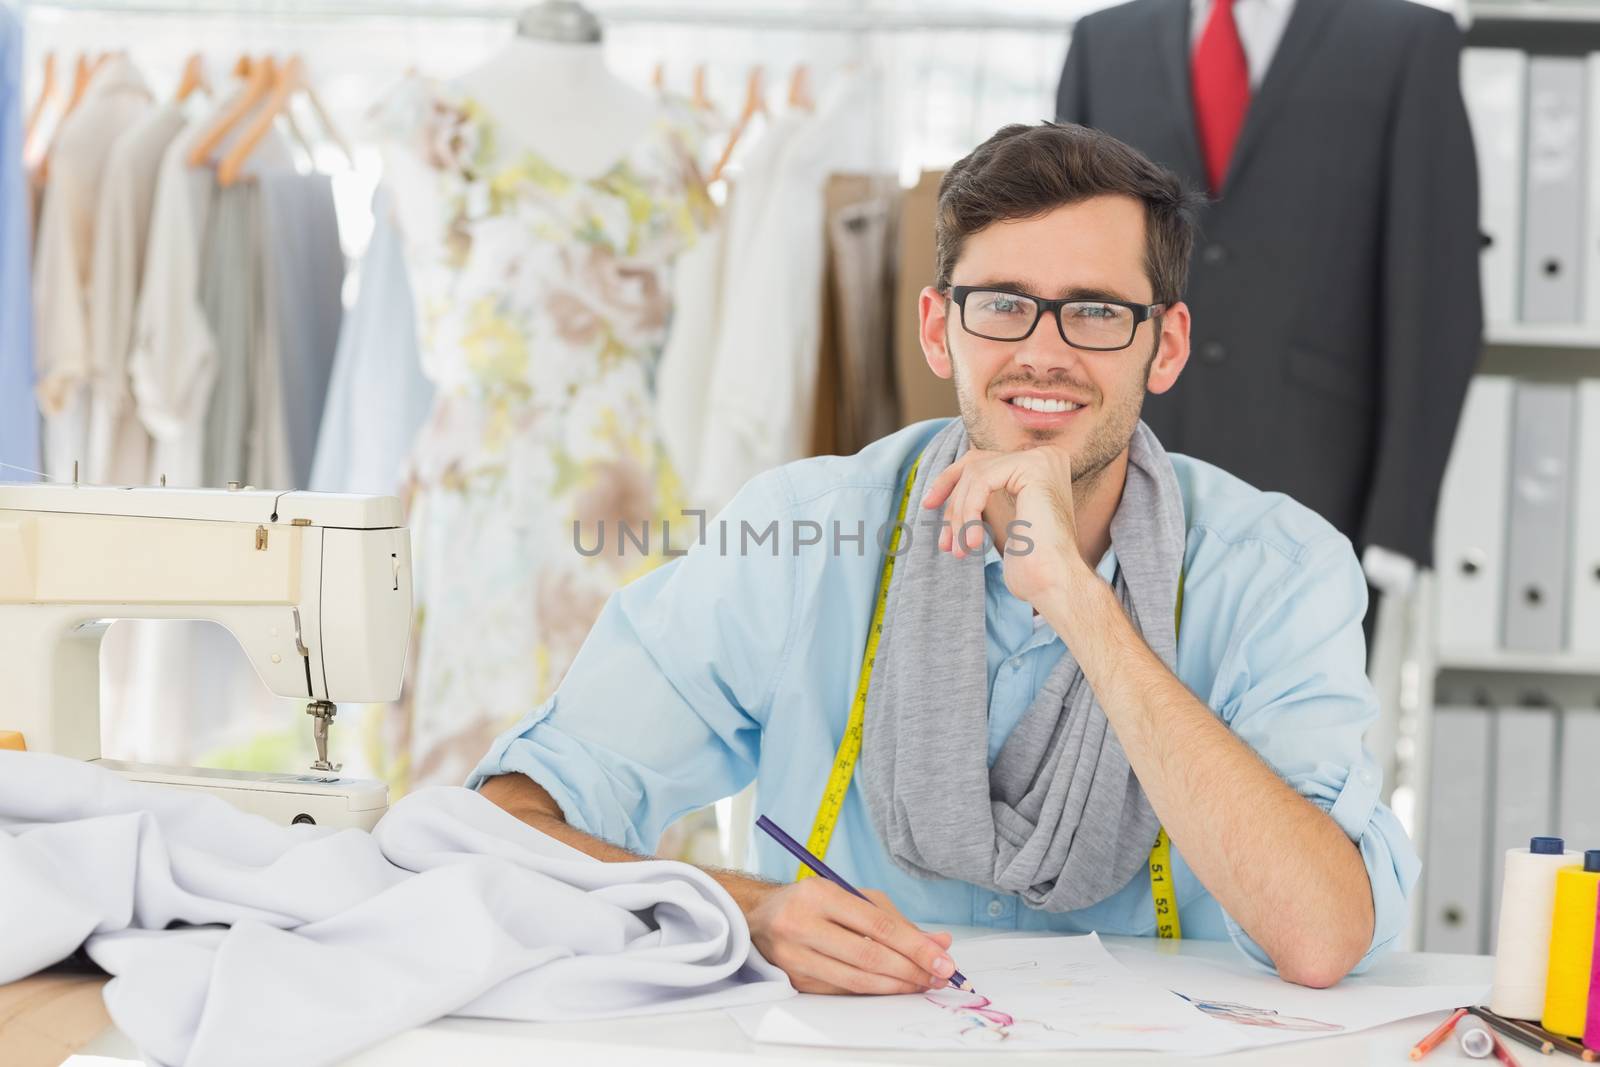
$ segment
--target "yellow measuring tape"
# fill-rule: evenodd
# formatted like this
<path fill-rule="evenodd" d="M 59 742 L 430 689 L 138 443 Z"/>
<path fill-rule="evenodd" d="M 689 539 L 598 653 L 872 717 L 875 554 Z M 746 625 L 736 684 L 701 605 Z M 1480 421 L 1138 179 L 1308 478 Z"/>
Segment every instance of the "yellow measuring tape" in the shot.
<path fill-rule="evenodd" d="M 907 476 L 881 574 L 858 681 L 849 716 L 808 840 L 808 851 L 824 859 L 843 805 L 861 750 L 868 690 L 883 626 L 885 607 L 912 489 L 921 457 L 913 464 Z M 1150 854 L 1149 867 L 1158 938 L 1181 939 L 1181 927 L 1172 876 L 1170 841 L 1163 827 Z M 1180 573 L 1175 612 L 1175 629 L 1181 620 L 1184 581 Z M 808 867 L 800 865 L 797 881 L 814 875 Z"/>
<path fill-rule="evenodd" d="M 886 602 L 911 491 L 921 457 L 912 464 L 899 504 L 896 521 L 882 569 L 858 683 L 846 729 L 837 752 L 807 845 L 809 852 L 820 858 L 825 858 L 829 843 L 851 781 L 862 743 L 865 710 L 872 671 L 882 631 Z M 802 863 L 796 880 L 812 876 L 813 872 Z"/>
<path fill-rule="evenodd" d="M 1165 939 L 1181 939 L 1181 925 L 1172 874 L 1170 841 L 1164 827 L 1159 829 L 1156 843 L 1149 857 L 1149 869 L 1153 903 L 1156 920 L 1156 936 Z"/>

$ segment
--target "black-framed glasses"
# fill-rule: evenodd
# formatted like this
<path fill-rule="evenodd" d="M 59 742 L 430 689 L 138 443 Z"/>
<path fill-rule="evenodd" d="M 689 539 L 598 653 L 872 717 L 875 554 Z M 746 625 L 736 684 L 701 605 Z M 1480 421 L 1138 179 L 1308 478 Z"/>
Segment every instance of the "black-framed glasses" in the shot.
<path fill-rule="evenodd" d="M 1141 304 L 1112 300 L 1048 299 L 1021 292 L 990 287 L 953 286 L 948 293 L 960 309 L 962 326 L 969 333 L 982 338 L 999 341 L 1020 341 L 1030 337 L 1044 313 L 1050 312 L 1056 320 L 1061 338 L 1068 346 L 1093 351 L 1113 351 L 1127 348 L 1132 344 L 1139 324 L 1166 310 L 1167 304 Z"/>

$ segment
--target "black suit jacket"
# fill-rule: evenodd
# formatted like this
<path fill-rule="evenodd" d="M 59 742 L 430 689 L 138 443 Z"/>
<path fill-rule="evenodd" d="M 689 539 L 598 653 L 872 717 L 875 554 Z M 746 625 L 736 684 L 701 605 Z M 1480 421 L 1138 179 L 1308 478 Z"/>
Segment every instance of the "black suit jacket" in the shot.
<path fill-rule="evenodd" d="M 1186 298 L 1193 312 L 1193 357 L 1174 391 L 1147 399 L 1145 418 L 1167 447 L 1211 461 L 1264 489 L 1284 491 L 1321 513 L 1359 546 L 1377 544 L 1429 564 L 1439 487 L 1465 393 L 1481 349 L 1477 170 L 1458 78 L 1461 35 L 1448 15 L 1403 0 L 1298 0 L 1263 82 L 1255 92 L 1220 195 L 1203 209 Z M 1057 118 L 1107 131 L 1206 189 L 1190 93 L 1188 0 L 1134 0 L 1078 21 L 1059 87 Z"/>

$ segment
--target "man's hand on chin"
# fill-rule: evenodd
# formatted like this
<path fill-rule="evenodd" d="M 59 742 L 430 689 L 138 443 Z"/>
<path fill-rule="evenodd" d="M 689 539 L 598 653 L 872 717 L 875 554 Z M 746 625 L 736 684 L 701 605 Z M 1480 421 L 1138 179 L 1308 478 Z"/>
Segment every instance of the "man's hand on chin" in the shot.
<path fill-rule="evenodd" d="M 1012 452 L 970 449 L 931 481 L 921 504 L 926 509 L 943 508 L 944 526 L 940 535 L 940 549 L 960 557 L 984 551 L 985 516 L 1013 515 L 994 536 L 1004 547 L 1004 573 L 1008 590 L 1043 613 L 1052 600 L 1059 597 L 1090 570 L 1078 547 L 1070 450 L 1056 443 Z"/>

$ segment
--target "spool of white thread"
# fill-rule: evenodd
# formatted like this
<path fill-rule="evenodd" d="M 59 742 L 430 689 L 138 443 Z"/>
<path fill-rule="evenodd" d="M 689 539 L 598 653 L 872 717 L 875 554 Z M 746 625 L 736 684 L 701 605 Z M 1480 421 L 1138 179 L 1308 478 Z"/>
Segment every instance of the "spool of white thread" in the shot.
<path fill-rule="evenodd" d="M 1489 1006 L 1497 1014 L 1514 1019 L 1537 1020 L 1543 1017 L 1557 870 L 1582 862 L 1582 853 L 1564 850 L 1562 838 L 1534 837 L 1529 847 L 1507 850 L 1492 985 Z"/>
<path fill-rule="evenodd" d="M 1494 1051 L 1494 1039 L 1484 1027 L 1472 1026 L 1463 1029 L 1459 1039 L 1461 1049 L 1467 1056 L 1477 1059 L 1487 1058 Z"/>

